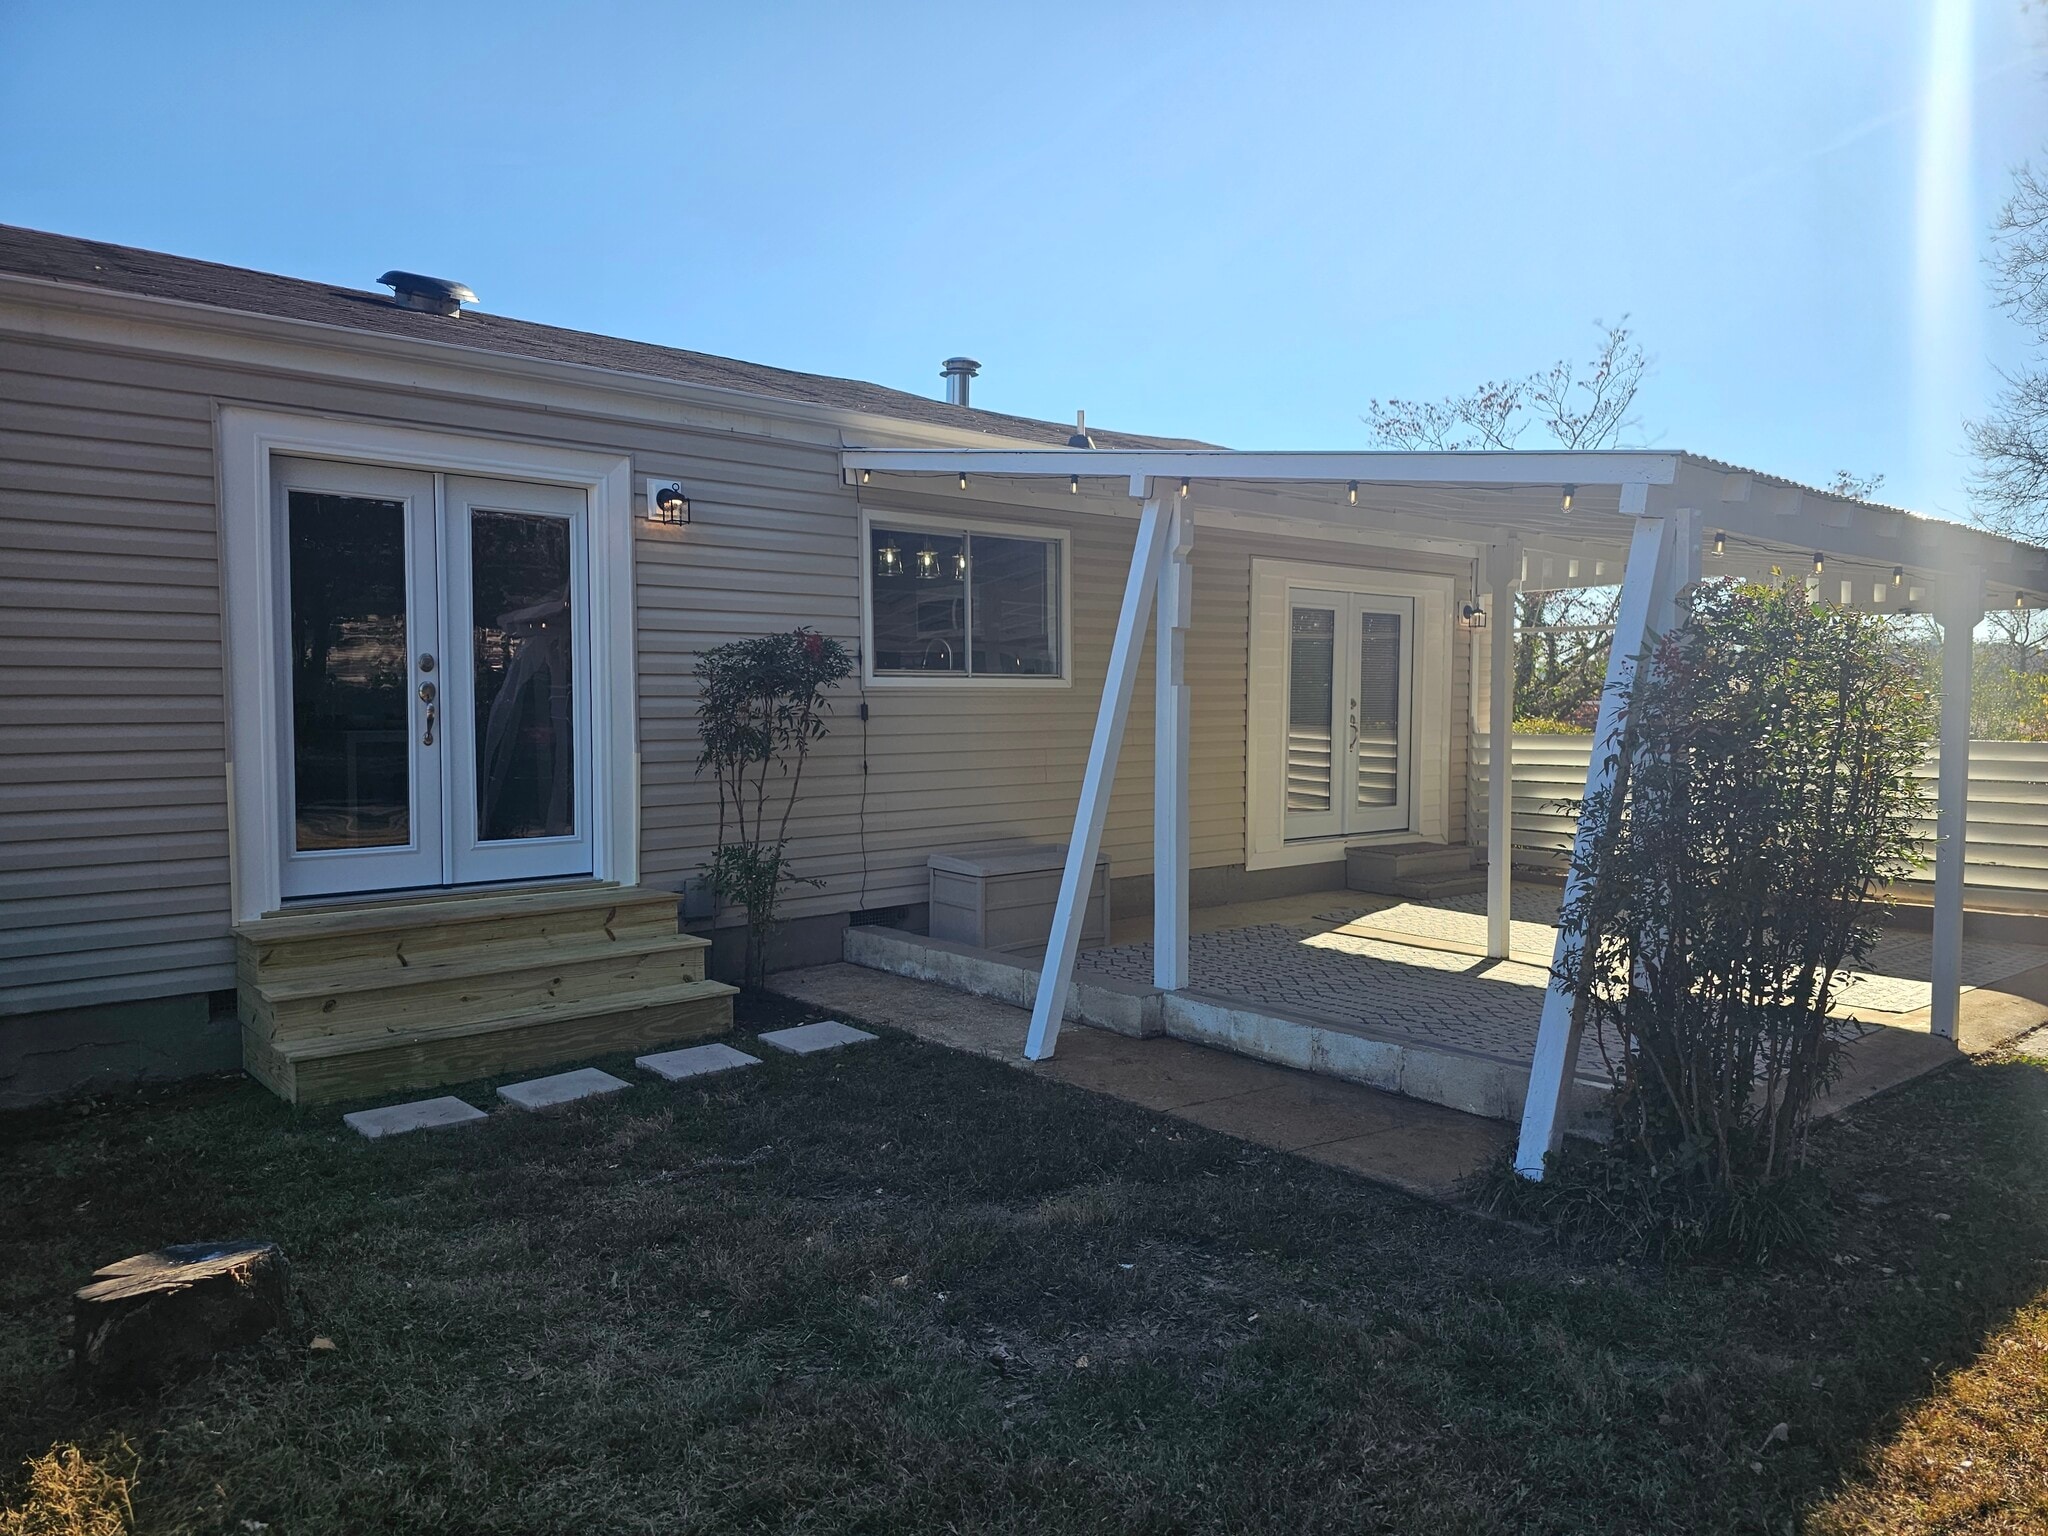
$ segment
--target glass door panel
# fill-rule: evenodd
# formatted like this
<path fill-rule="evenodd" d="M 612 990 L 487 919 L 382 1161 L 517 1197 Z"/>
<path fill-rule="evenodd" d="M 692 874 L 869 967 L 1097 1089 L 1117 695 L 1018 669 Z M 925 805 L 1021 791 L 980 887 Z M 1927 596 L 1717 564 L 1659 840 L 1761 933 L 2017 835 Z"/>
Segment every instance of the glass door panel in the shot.
<path fill-rule="evenodd" d="M 422 658 L 437 648 L 432 477 L 358 466 L 278 459 L 273 469 L 284 623 L 281 715 L 282 892 L 289 896 L 396 888 L 440 879 L 439 776 L 415 683 Z"/>
<path fill-rule="evenodd" d="M 583 493 L 562 488 L 448 476 L 445 491 L 450 634 L 459 647 L 457 664 L 449 667 L 451 777 L 450 876 L 457 884 L 589 873 L 592 863 L 588 646 L 585 594 L 586 505 Z"/>
<path fill-rule="evenodd" d="M 1378 606 L 1387 600 L 1361 597 L 1355 607 L 1356 635 L 1354 785 L 1346 831 L 1392 830 L 1407 827 L 1407 790 L 1410 757 L 1408 659 L 1404 637 L 1411 608 L 1389 611 Z"/>
<path fill-rule="evenodd" d="M 1341 830 L 1341 800 L 1337 778 L 1340 761 L 1336 727 L 1341 716 L 1339 667 L 1344 654 L 1337 642 L 1345 605 L 1343 598 L 1301 594 L 1290 601 L 1285 764 L 1285 816 L 1287 836 L 1314 836 Z"/>
<path fill-rule="evenodd" d="M 479 509 L 471 513 L 471 653 L 475 718 L 475 837 L 483 842 L 575 834 L 574 626 L 571 598 L 570 526 L 567 519 Z"/>

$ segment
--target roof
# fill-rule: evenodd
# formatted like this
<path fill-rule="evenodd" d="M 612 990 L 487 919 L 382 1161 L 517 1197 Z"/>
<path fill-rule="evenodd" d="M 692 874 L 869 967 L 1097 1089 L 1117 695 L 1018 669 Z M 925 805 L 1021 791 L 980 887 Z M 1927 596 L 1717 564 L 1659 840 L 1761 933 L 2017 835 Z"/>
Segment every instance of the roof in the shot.
<path fill-rule="evenodd" d="M 867 382 L 793 371 L 697 352 L 535 323 L 473 309 L 452 318 L 399 306 L 390 295 L 0 224 L 0 271 L 59 283 L 615 371 L 1064 447 L 1073 425 L 963 407 Z M 1198 442 L 1091 429 L 1089 434 L 1104 448 L 1183 448 L 1209 446 Z"/>

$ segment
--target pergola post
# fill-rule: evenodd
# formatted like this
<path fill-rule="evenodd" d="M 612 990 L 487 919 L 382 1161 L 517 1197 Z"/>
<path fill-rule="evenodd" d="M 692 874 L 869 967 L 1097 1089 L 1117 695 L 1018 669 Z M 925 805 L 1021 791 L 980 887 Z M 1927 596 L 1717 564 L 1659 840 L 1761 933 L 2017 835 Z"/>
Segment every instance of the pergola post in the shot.
<path fill-rule="evenodd" d="M 1154 985 L 1163 990 L 1181 990 L 1190 984 L 1189 937 L 1189 880 L 1191 820 L 1189 777 L 1191 690 L 1186 679 L 1186 645 L 1192 618 L 1192 572 L 1193 518 L 1184 498 L 1177 498 L 1171 509 L 1158 576 L 1155 681 L 1153 936 Z"/>
<path fill-rule="evenodd" d="M 1619 760 L 1625 710 L 1633 697 L 1638 658 L 1653 634 L 1652 625 L 1669 578 L 1678 519 L 1644 517 L 1648 491 L 1641 485 L 1623 486 L 1622 511 L 1638 516 L 1627 560 L 1599 709 L 1586 787 L 1587 797 L 1608 789 L 1626 790 L 1625 765 Z M 1599 935 L 1558 927 L 1551 976 L 1545 994 L 1515 1160 L 1516 1172 L 1532 1180 L 1542 1180 L 1546 1156 L 1561 1144 L 1585 1013 L 1584 1000 L 1561 980 L 1588 946 L 1598 947 Z M 1583 895 L 1592 852 L 1593 826 L 1580 818 L 1562 905 L 1572 911 Z"/>
<path fill-rule="evenodd" d="M 1521 562 L 1519 541 L 1512 538 L 1488 547 L 1486 562 L 1490 630 L 1488 720 L 1488 822 L 1486 955 L 1492 959 L 1506 959 L 1510 953 L 1513 831 L 1512 800 L 1514 656 L 1517 595 Z"/>
<path fill-rule="evenodd" d="M 1984 573 L 1979 569 L 1942 579 L 1937 590 L 1937 617 L 1942 629 L 1935 868 L 1932 949 L 1930 1029 L 1934 1037 L 1957 1040 L 1960 1000 L 1970 754 L 1970 724 L 1975 629 L 1985 613 Z"/>
<path fill-rule="evenodd" d="M 1138 664 L 1174 507 L 1169 498 L 1153 493 L 1153 481 L 1133 479 L 1133 491 L 1143 490 L 1145 497 L 1059 892 L 1025 1048 L 1027 1059 L 1040 1060 L 1053 1055 L 1063 1015 L 1124 733 L 1134 693 Z"/>

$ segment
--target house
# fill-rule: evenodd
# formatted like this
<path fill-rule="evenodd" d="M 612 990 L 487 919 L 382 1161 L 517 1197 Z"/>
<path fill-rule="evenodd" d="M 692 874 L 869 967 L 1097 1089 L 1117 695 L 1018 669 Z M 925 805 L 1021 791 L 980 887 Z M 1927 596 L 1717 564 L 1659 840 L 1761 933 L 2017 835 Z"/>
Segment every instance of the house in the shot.
<path fill-rule="evenodd" d="M 674 918 L 716 832 L 713 787 L 694 773 L 692 666 L 703 648 L 740 636 L 811 624 L 860 652 L 808 774 L 791 855 L 814 884 L 792 893 L 781 963 L 838 958 L 850 927 L 920 928 L 931 855 L 1008 841 L 1070 845 L 1033 1045 L 1049 1050 L 1066 1007 L 1088 870 L 1106 855 L 1117 910 L 1155 909 L 1157 990 L 1185 989 L 1188 912 L 1223 902 L 1345 888 L 1347 861 L 1428 844 L 1468 880 L 1466 849 L 1490 836 L 1488 951 L 1508 952 L 1507 753 L 1474 774 L 1477 742 L 1506 739 L 1506 614 L 1517 585 L 1625 584 L 1624 634 L 1667 624 L 1689 572 L 1807 572 L 1831 602 L 1938 607 L 1953 620 L 2048 590 L 2048 556 L 2017 543 L 1680 453 L 1252 453 L 1006 416 L 970 405 L 971 360 L 947 359 L 944 400 L 509 319 L 475 308 L 462 285 L 395 272 L 355 290 L 9 227 L 0 231 L 0 539 L 5 539 L 6 885 L 0 892 L 0 1103 L 106 1079 L 247 1065 L 287 1097 L 322 1097 L 461 1077 L 722 1027 L 732 928 Z M 1960 837 L 1946 848 L 1936 955 L 1959 944 Z M 1942 803 L 1961 806 L 1961 753 L 1947 754 Z"/>

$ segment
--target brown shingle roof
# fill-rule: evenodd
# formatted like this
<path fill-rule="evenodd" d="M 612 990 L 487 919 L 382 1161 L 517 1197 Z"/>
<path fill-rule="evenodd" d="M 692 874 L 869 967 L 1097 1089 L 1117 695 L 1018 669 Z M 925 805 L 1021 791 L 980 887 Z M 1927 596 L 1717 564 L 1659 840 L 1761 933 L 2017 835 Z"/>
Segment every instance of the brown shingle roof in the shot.
<path fill-rule="evenodd" d="M 798 372 L 689 351 L 554 327 L 472 309 L 453 319 L 397 306 L 385 293 L 359 290 L 0 224 L 0 271 L 77 285 L 631 373 L 1064 447 L 1072 426 L 962 407 L 865 382 Z M 1090 429 L 1101 448 L 1191 447 L 1212 446 L 1190 441 Z"/>

